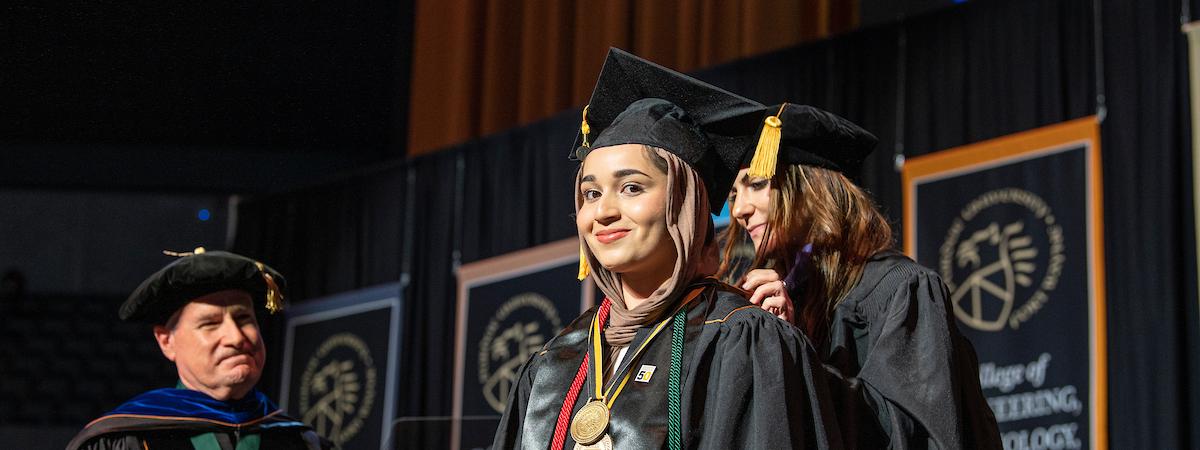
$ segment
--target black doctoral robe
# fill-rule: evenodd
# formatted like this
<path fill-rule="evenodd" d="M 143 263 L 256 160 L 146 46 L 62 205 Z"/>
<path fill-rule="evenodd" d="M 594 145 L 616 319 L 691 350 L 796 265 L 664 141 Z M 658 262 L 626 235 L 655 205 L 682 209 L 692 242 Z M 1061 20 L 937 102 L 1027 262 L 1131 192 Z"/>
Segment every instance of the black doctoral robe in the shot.
<path fill-rule="evenodd" d="M 684 448 L 721 449 L 765 449 L 840 448 L 836 420 L 818 358 L 804 336 L 795 328 L 747 302 L 743 297 L 713 283 L 688 308 L 683 358 L 681 393 L 682 442 Z M 577 318 L 520 368 L 494 440 L 493 449 L 549 449 L 559 414 L 569 387 L 589 347 L 588 330 L 596 307 Z M 655 366 L 653 375 L 647 383 L 630 380 L 614 403 L 608 432 L 616 449 L 665 449 L 668 430 L 667 390 L 671 361 L 671 337 L 669 327 L 650 343 L 640 358 L 631 359 L 632 353 L 651 332 L 651 325 L 639 330 L 613 379 L 631 369 L 635 375 L 646 365 Z M 594 393 L 590 378 L 584 385 L 572 410 L 577 413 Z M 564 450 L 575 445 L 568 431 Z"/>
<path fill-rule="evenodd" d="M 982 393 L 979 382 L 977 357 L 971 344 L 959 331 L 953 317 L 947 288 L 936 273 L 895 252 L 882 252 L 866 264 L 860 281 L 834 311 L 830 324 L 829 342 L 824 351 L 827 373 L 839 412 L 846 448 L 1002 449 L 996 420 Z"/>
<path fill-rule="evenodd" d="M 90 424 L 66 446 L 68 450 L 101 450 L 194 449 L 191 438 L 196 435 L 215 432 L 218 444 L 225 450 L 234 450 L 239 437 L 251 434 L 259 434 L 261 438 L 259 450 L 319 450 L 333 448 L 330 444 L 317 436 L 310 428 L 283 414 L 276 414 L 256 423 L 239 427 L 233 424 L 223 424 L 167 417 L 106 416 Z"/>
<path fill-rule="evenodd" d="M 202 444 L 214 444 L 223 450 L 234 450 L 240 444 L 248 444 L 258 440 L 257 450 L 322 450 L 331 448 L 332 444 L 321 438 L 307 425 L 284 414 L 282 410 L 259 391 L 253 391 L 241 400 L 219 401 L 199 392 L 177 388 L 152 390 L 135 397 L 111 412 L 93 421 L 77 434 L 67 446 L 67 450 L 103 450 L 194 449 L 193 438 L 200 439 Z"/>

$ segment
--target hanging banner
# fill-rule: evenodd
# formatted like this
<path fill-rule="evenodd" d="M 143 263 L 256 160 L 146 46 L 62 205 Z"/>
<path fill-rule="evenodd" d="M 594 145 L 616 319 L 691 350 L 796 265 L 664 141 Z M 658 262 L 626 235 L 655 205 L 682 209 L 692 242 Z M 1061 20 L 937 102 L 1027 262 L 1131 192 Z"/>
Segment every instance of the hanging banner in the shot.
<path fill-rule="evenodd" d="M 1187 37 L 1189 52 L 1189 80 L 1191 107 L 1192 164 L 1193 198 L 1194 227 L 1197 264 L 1197 279 L 1200 283 L 1200 21 L 1186 23 L 1182 28 Z"/>
<path fill-rule="evenodd" d="M 459 282 L 454 403 L 451 431 L 451 449 L 489 447 L 519 368 L 533 353 L 538 351 L 566 325 L 594 303 L 594 289 L 590 279 L 583 282 L 577 281 L 579 246 L 577 239 L 572 238 L 464 265 L 458 271 Z"/>
<path fill-rule="evenodd" d="M 1090 117 L 910 159 L 904 164 L 904 248 L 919 264 L 936 269 L 950 290 L 950 298 L 959 329 L 971 340 L 978 354 L 981 385 L 998 422 L 1005 449 L 1107 449 L 1107 393 L 1099 129 L 1095 117 Z"/>
<path fill-rule="evenodd" d="M 314 427 L 318 434 L 332 441 L 342 450 L 366 450 L 387 449 L 395 411 L 398 366 L 401 296 L 400 284 L 396 283 L 336 295 L 299 304 L 289 309 L 286 318 L 285 352 L 280 400 L 281 407 L 291 415 Z"/>

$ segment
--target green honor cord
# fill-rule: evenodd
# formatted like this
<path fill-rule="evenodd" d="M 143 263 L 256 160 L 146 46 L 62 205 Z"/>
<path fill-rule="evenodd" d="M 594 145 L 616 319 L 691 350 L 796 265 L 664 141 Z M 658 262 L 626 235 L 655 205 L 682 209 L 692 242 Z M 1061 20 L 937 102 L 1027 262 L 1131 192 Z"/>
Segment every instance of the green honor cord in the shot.
<path fill-rule="evenodd" d="M 210 432 L 193 436 L 191 440 L 194 449 L 199 450 L 221 450 L 221 446 L 216 438 L 215 433 Z M 240 437 L 236 444 L 236 450 L 259 450 L 261 441 L 261 435 L 257 434 L 251 434 Z"/>
<path fill-rule="evenodd" d="M 686 310 L 682 309 L 673 317 L 671 346 L 671 363 L 669 375 L 668 394 L 668 412 L 669 416 L 668 433 L 669 450 L 682 450 L 681 435 L 681 370 L 686 324 Z"/>
<path fill-rule="evenodd" d="M 210 432 L 192 436 L 190 440 L 194 449 L 199 450 L 222 450 L 214 432 Z M 236 444 L 236 450 L 258 450 L 261 442 L 261 435 L 257 434 L 241 435 Z M 176 389 L 188 389 L 179 379 L 176 385 Z"/>

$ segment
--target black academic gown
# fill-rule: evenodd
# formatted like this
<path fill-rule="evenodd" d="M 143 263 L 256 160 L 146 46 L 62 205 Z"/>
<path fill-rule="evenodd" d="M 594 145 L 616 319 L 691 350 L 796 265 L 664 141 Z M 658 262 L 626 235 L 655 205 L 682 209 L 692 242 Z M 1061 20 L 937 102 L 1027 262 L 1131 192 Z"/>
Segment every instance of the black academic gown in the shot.
<path fill-rule="evenodd" d="M 329 442 L 322 439 L 309 427 L 279 411 L 251 423 L 243 424 L 231 424 L 214 421 L 183 418 L 130 415 L 110 415 L 99 418 L 86 426 L 67 446 L 67 450 L 154 450 L 194 449 L 191 438 L 196 435 L 213 432 L 222 450 L 234 450 L 239 437 L 251 434 L 261 434 L 259 450 L 324 450 L 334 447 Z"/>
<path fill-rule="evenodd" d="M 983 395 L 979 382 L 977 357 L 971 344 L 958 330 L 952 314 L 947 288 L 936 273 L 895 252 L 884 252 L 874 257 L 866 264 L 860 281 L 834 311 L 830 324 L 829 342 L 824 351 L 828 379 L 836 399 L 846 448 L 941 449 L 1002 449 L 995 418 Z"/>
<path fill-rule="evenodd" d="M 683 358 L 681 393 L 682 442 L 684 448 L 715 449 L 783 449 L 840 448 L 836 417 L 816 354 L 800 331 L 749 303 L 740 296 L 714 284 L 708 287 L 688 309 Z M 568 389 L 588 349 L 588 329 L 597 308 L 593 308 L 576 319 L 520 368 L 494 440 L 493 449 L 549 449 L 558 417 Z M 671 344 L 670 325 L 650 343 L 640 358 L 631 360 L 632 353 L 651 332 L 652 325 L 639 330 L 613 379 L 629 369 L 635 374 L 645 365 L 655 366 L 655 371 L 648 383 L 630 380 L 615 402 L 608 430 L 616 449 L 667 449 L 668 401 Z M 578 412 L 594 393 L 590 380 L 583 387 L 572 411 Z M 575 445 L 568 431 L 564 450 Z"/>

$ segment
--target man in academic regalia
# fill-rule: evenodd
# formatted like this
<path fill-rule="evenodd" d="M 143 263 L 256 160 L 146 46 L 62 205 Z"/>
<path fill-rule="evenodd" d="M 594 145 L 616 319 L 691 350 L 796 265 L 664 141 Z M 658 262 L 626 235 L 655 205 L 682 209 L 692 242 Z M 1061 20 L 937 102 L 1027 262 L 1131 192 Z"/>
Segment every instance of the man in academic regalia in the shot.
<path fill-rule="evenodd" d="M 118 312 L 122 320 L 149 324 L 164 356 L 175 364 L 180 378 L 176 387 L 147 391 L 88 424 L 68 445 L 67 450 L 85 449 L 104 450 L 183 449 L 214 450 L 329 449 L 333 445 L 318 436 L 310 427 L 287 415 L 265 395 L 254 388 L 262 373 L 266 352 L 257 321 L 258 314 L 282 310 L 284 279 L 278 272 L 259 262 L 230 252 L 205 252 L 199 247 L 152 275 L 137 288 Z"/>

